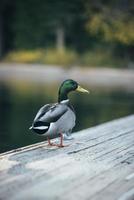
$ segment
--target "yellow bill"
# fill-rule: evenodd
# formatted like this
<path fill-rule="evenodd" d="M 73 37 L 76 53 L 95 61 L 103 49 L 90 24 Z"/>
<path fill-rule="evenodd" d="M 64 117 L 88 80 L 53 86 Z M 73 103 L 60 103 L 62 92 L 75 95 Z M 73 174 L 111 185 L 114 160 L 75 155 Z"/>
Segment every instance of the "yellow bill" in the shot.
<path fill-rule="evenodd" d="M 91 93 L 89 91 L 85 89 L 78 85 L 77 89 L 76 90 L 76 91 L 86 93 Z"/>

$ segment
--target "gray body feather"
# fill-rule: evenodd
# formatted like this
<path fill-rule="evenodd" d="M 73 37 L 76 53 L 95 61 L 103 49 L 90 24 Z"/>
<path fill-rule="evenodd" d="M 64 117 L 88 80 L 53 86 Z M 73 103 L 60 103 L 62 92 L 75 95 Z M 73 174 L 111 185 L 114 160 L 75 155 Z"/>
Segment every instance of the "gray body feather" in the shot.
<path fill-rule="evenodd" d="M 36 132 L 47 137 L 52 138 L 53 138 L 59 135 L 60 133 L 67 134 L 71 132 L 73 127 L 75 126 L 75 122 L 76 118 L 75 114 L 72 108 L 69 103 L 69 100 L 65 100 L 61 102 L 54 104 L 47 104 L 40 108 L 40 109 L 36 115 L 31 128 L 32 129 Z"/>

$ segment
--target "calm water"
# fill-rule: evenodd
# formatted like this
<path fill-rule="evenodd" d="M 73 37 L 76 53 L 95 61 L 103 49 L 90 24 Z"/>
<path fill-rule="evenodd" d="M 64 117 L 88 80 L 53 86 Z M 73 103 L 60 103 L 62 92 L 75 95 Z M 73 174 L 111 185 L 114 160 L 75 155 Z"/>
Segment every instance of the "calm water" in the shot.
<path fill-rule="evenodd" d="M 0 83 L 0 152 L 4 152 L 15 148 L 20 147 L 37 142 L 42 141 L 44 138 L 30 132 L 29 128 L 34 117 L 39 108 L 43 105 L 50 102 L 56 102 L 57 98 L 57 91 L 58 85 L 52 86 L 32 85 L 28 83 Z M 73 131 L 76 131 L 96 125 L 101 123 L 107 121 L 124 116 L 134 113 L 134 93 L 129 92 L 117 91 L 100 91 L 96 89 L 92 90 L 90 95 L 82 94 L 78 94 L 74 93 L 69 96 L 74 106 L 77 116 L 77 124 Z"/>

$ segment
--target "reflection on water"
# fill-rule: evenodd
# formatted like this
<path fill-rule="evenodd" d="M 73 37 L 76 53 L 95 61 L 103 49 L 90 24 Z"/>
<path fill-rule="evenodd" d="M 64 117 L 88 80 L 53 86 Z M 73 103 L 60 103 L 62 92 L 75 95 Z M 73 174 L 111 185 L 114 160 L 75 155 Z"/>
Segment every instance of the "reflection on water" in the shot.
<path fill-rule="evenodd" d="M 57 98 L 57 85 L 49 87 L 45 86 L 37 85 L 32 86 L 29 84 L 15 84 L 15 88 L 11 83 L 9 84 L 1 83 L 0 86 L 0 152 L 2 152 L 37 142 L 43 141 L 43 137 L 41 137 L 35 134 L 32 134 L 30 130 L 28 130 L 35 115 L 38 109 L 43 105 L 50 102 L 55 102 Z M 82 94 L 71 94 L 70 97 L 76 111 L 77 119 L 77 124 L 73 131 L 76 131 L 96 125 L 106 121 L 128 115 L 133 113 L 134 109 L 134 103 L 133 99 L 134 97 L 134 93 L 118 91 L 104 91 L 97 91 L 94 89 L 90 95 Z"/>

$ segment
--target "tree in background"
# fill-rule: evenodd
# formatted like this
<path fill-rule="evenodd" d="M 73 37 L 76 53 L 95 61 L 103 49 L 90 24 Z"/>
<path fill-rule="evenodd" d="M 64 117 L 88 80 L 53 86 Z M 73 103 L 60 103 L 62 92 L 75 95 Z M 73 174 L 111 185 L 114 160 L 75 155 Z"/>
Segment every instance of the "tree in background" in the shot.
<path fill-rule="evenodd" d="M 81 53 L 89 51 L 89 52 L 94 51 L 99 47 L 101 50 L 106 49 L 103 51 L 109 50 L 118 57 L 125 56 L 128 60 L 133 60 L 134 42 L 134 4 L 133 0 L 85 0 L 37 0 L 16 0 L 12 1 L 8 0 L 2 0 L 0 10 L 2 14 L 0 17 L 0 24 L 5 22 L 4 34 L 2 34 L 3 25 L 0 25 L 2 27 L 0 33 L 0 49 L 2 49 L 3 35 L 5 36 L 6 41 L 4 46 L 7 46 L 7 50 L 13 49 L 17 50 L 26 49 L 35 49 L 53 47 L 61 51 L 69 47 L 74 50 Z"/>
<path fill-rule="evenodd" d="M 7 31 L 6 27 L 7 28 L 6 24 L 8 23 L 7 20 L 6 16 L 7 12 L 7 10 L 10 6 L 10 1 L 8 0 L 1 0 L 0 3 L 0 58 L 2 57 L 6 48 L 5 42 L 6 38 L 5 32 Z"/>
<path fill-rule="evenodd" d="M 25 1 L 21 0 L 16 0 L 15 8 L 16 6 L 13 25 L 14 29 L 13 29 L 15 37 L 15 47 L 20 48 L 31 48 L 51 46 L 55 45 L 58 49 L 62 49 L 66 46 L 66 42 L 73 34 L 72 30 L 75 23 L 79 23 L 81 17 L 83 13 L 83 8 L 84 8 L 81 0 L 67 0 L 69 1 L 61 0 L 56 0 L 58 1 L 50 0 L 29 0 Z"/>
<path fill-rule="evenodd" d="M 132 0 L 97 0 L 91 1 L 93 0 L 90 0 L 86 1 L 86 6 L 88 17 L 89 17 L 88 22 L 86 26 L 88 31 L 93 35 L 97 35 L 101 40 L 114 44 L 116 46 L 117 50 L 119 50 L 119 46 L 121 51 L 129 52 L 133 57 L 134 45 L 134 1 Z"/>

